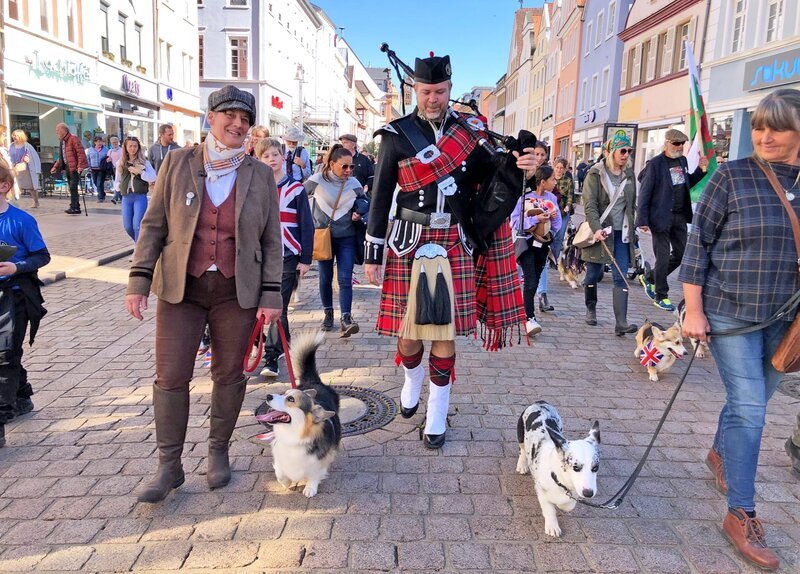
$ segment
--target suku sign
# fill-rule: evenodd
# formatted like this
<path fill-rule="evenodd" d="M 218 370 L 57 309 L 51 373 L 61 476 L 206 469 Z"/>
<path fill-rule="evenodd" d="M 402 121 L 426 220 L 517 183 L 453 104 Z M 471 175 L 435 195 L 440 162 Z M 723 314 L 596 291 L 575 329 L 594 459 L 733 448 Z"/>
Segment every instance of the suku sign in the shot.
<path fill-rule="evenodd" d="M 745 66 L 744 82 L 743 89 L 748 92 L 789 83 L 800 82 L 800 48 L 796 48 L 776 55 L 748 61 Z"/>
<path fill-rule="evenodd" d="M 59 59 L 52 59 L 44 57 L 40 57 L 38 50 L 34 50 L 32 54 L 25 57 L 25 61 L 31 71 L 38 77 L 44 76 L 70 83 L 81 85 L 90 81 L 90 71 L 89 67 L 82 63 Z"/>
<path fill-rule="evenodd" d="M 140 86 L 139 82 L 131 78 L 126 73 L 122 77 L 122 89 L 123 91 L 132 95 L 139 96 L 140 94 Z"/>

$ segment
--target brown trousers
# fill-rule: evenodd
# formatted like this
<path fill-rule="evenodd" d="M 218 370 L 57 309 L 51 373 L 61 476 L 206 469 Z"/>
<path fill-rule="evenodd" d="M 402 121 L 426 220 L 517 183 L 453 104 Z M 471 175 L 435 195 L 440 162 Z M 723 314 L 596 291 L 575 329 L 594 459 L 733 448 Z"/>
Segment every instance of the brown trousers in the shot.
<path fill-rule="evenodd" d="M 172 304 L 159 299 L 157 304 L 156 323 L 156 383 L 161 389 L 174 391 L 187 389 L 193 376 L 197 351 L 206 323 L 210 326 L 212 359 L 211 364 L 211 378 L 215 384 L 228 385 L 241 381 L 243 376 L 243 361 L 248 349 L 248 342 L 256 321 L 256 309 L 242 309 L 237 301 L 235 278 L 226 279 L 220 272 L 206 272 L 199 278 L 188 276 L 184 298 L 180 304 Z"/>

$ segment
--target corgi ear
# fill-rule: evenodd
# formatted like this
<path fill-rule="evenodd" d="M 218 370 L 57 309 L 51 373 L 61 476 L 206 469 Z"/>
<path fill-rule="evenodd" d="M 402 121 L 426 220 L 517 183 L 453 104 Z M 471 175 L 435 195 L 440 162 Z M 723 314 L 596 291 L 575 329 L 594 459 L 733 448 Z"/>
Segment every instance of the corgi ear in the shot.
<path fill-rule="evenodd" d="M 588 440 L 593 443 L 600 444 L 601 442 L 599 421 L 595 420 L 590 430 Z"/>
<path fill-rule="evenodd" d="M 664 335 L 663 334 L 662 330 L 657 327 L 653 325 L 651 328 L 652 330 L 653 338 L 660 338 Z"/>
<path fill-rule="evenodd" d="M 545 425 L 547 429 L 548 434 L 558 450 L 563 450 L 563 446 L 567 441 L 565 437 L 560 433 L 556 430 L 552 429 L 549 425 Z"/>
<path fill-rule="evenodd" d="M 316 398 L 317 393 L 316 389 L 308 389 L 303 391 L 307 396 L 313 400 Z"/>
<path fill-rule="evenodd" d="M 319 423 L 336 415 L 335 411 L 329 411 L 325 409 L 319 405 L 315 405 L 311 411 L 315 423 Z"/>

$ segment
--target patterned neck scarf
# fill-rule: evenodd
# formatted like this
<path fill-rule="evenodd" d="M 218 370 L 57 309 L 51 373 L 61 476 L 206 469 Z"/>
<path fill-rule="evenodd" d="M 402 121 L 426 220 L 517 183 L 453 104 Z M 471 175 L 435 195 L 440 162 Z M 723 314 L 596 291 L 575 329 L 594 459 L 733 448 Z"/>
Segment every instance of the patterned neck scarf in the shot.
<path fill-rule="evenodd" d="M 203 157 L 204 167 L 207 174 L 207 178 L 210 182 L 214 182 L 220 177 L 229 174 L 238 168 L 244 160 L 246 154 L 243 146 L 236 148 L 230 148 L 221 143 L 212 133 L 209 133 L 205 140 L 203 148 Z"/>

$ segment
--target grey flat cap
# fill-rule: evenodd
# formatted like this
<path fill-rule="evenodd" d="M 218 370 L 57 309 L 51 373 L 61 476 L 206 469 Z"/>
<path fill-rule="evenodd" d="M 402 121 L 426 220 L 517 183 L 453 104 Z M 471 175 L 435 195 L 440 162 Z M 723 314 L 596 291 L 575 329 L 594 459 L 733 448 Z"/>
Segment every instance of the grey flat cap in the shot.
<path fill-rule="evenodd" d="M 211 93 L 208 98 L 208 111 L 215 111 L 240 110 L 249 114 L 251 126 L 255 124 L 256 114 L 256 105 L 255 98 L 251 93 L 243 91 L 232 85 L 227 85 Z"/>
<path fill-rule="evenodd" d="M 665 140 L 673 142 L 685 142 L 689 139 L 687 135 L 679 130 L 675 129 L 669 129 L 665 134 Z"/>
<path fill-rule="evenodd" d="M 284 141 L 290 141 L 299 143 L 304 141 L 305 137 L 298 127 L 292 126 L 287 129 L 283 137 Z"/>
<path fill-rule="evenodd" d="M 357 144 L 358 143 L 357 138 L 354 134 L 344 134 L 339 137 L 340 140 L 347 140 Z"/>

